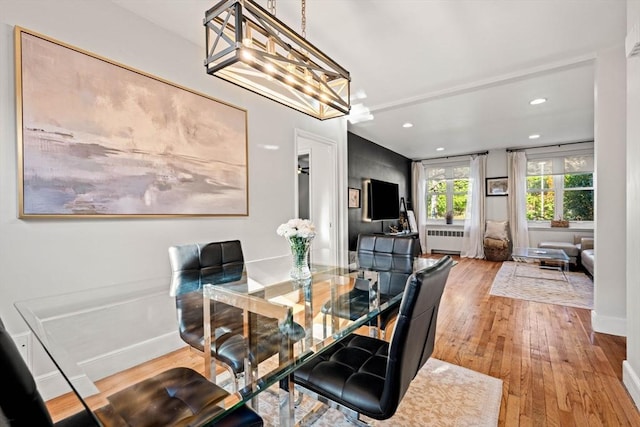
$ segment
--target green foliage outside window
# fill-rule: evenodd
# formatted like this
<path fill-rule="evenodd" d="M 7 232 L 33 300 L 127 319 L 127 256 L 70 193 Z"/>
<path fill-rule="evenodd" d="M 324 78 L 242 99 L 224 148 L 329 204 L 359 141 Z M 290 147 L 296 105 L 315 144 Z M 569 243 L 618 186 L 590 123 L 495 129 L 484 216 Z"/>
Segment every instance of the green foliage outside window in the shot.
<path fill-rule="evenodd" d="M 427 181 L 427 196 L 426 200 L 427 206 L 427 215 L 429 219 L 444 219 L 447 211 L 450 209 L 454 212 L 454 219 L 463 219 L 465 218 L 469 181 L 466 179 L 458 179 L 448 180 L 444 179 Z M 448 205 L 447 194 L 447 185 L 448 181 L 452 183 L 453 188 L 453 192 L 451 196 L 451 209 Z"/>
<path fill-rule="evenodd" d="M 454 219 L 465 219 L 467 200 L 467 195 L 468 191 L 469 183 L 468 179 L 458 179 L 453 181 L 454 192 L 453 197 L 453 207 Z"/>
<path fill-rule="evenodd" d="M 592 221 L 594 217 L 594 207 L 593 175 L 591 174 L 572 174 L 564 176 L 564 198 L 563 203 L 564 219 L 568 220 L 583 221 Z"/>
<path fill-rule="evenodd" d="M 560 218 L 571 221 L 593 221 L 593 204 L 593 176 L 590 172 L 585 174 L 567 174 L 563 176 L 562 203 L 562 212 L 556 212 L 555 199 L 554 179 L 553 175 L 533 176 L 527 176 L 527 220 L 549 220 Z"/>
<path fill-rule="evenodd" d="M 427 218 L 444 218 L 444 214 L 446 210 L 446 180 L 442 179 L 432 179 L 427 181 L 427 195 L 426 199 L 427 207 Z"/>
<path fill-rule="evenodd" d="M 555 192 L 553 189 L 553 176 L 531 176 L 527 177 L 527 185 L 528 189 L 527 196 L 527 220 L 549 220 L 554 219 L 555 208 L 554 204 L 555 196 Z"/>

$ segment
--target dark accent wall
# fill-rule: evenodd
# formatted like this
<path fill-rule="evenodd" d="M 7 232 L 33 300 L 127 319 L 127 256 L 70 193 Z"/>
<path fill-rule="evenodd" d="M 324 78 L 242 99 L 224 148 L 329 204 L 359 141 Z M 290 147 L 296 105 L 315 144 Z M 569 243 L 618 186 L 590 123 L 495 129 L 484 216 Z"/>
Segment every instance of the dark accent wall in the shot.
<path fill-rule="evenodd" d="M 399 154 L 352 133 L 348 131 L 348 187 L 361 189 L 361 206 L 364 206 L 364 200 L 366 193 L 363 181 L 371 178 L 399 184 L 399 195 L 404 198 L 407 203 L 407 209 L 411 209 L 410 203 L 411 179 L 411 160 Z M 356 250 L 357 236 L 361 233 L 370 233 L 389 232 L 389 225 L 397 225 L 399 221 L 381 221 L 367 222 L 363 221 L 363 208 L 348 208 L 348 224 L 349 250 Z"/>

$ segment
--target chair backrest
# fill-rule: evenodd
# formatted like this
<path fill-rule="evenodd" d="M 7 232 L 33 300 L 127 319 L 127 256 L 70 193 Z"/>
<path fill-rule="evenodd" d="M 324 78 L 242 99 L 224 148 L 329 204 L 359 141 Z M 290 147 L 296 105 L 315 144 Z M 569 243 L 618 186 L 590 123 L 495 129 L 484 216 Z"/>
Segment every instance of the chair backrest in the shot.
<path fill-rule="evenodd" d="M 417 253 L 417 244 L 418 240 L 412 238 L 391 236 L 372 235 L 360 234 L 358 238 L 357 251 L 358 261 L 360 265 L 380 270 L 379 277 L 380 282 L 378 285 L 379 290 L 382 295 L 396 295 L 403 291 L 408 278 L 411 274 L 413 270 L 413 260 Z"/>
<path fill-rule="evenodd" d="M 222 283 L 237 280 L 241 277 L 244 264 L 243 251 L 239 240 L 188 244 L 169 247 L 169 255 L 172 277 L 176 279 L 172 286 L 172 295 L 175 288 L 181 285 L 200 286 L 203 279 Z"/>
<path fill-rule="evenodd" d="M 417 254 L 416 249 L 416 239 L 406 237 L 383 235 L 376 235 L 360 234 L 358 237 L 357 250 L 358 254 L 370 253 L 394 255 L 399 255 L 414 256 Z"/>
<path fill-rule="evenodd" d="M 0 383 L 0 407 L 10 426 L 14 427 L 49 426 L 53 425 L 52 421 L 40 394 L 37 389 L 34 379 L 13 340 L 0 319 L 0 375 L 2 379 Z"/>
<path fill-rule="evenodd" d="M 392 340 L 389 347 L 385 386 L 381 400 L 381 406 L 392 416 L 413 379 L 432 354 L 435 342 L 437 317 L 440 302 L 453 261 L 450 256 L 445 256 L 434 265 L 411 275 L 407 283 L 400 306 Z"/>
<path fill-rule="evenodd" d="M 241 279 L 244 263 L 242 248 L 239 240 L 204 243 L 197 243 L 169 247 L 169 256 L 172 273 L 172 277 L 170 293 L 176 297 L 176 310 L 180 336 L 186 343 L 204 352 L 203 343 L 204 329 L 203 300 L 201 292 L 203 283 L 213 282 L 219 284 L 235 281 Z M 242 310 L 220 303 L 213 303 L 211 307 L 211 330 L 216 332 L 220 319 L 224 319 L 227 331 L 242 333 Z"/>

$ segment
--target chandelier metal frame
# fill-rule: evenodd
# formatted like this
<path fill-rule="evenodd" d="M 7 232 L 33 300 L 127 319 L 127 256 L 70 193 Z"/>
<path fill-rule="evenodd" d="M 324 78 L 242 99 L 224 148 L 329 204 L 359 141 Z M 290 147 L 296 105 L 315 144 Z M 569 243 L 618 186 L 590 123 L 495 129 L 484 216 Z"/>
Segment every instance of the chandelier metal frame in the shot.
<path fill-rule="evenodd" d="M 308 41 L 270 13 L 251 0 L 222 0 L 205 13 L 204 24 L 206 31 L 206 57 L 204 64 L 208 73 L 321 120 L 339 117 L 350 113 L 350 73 Z M 306 33 L 306 14 L 303 2 L 303 33 Z M 275 13 L 275 4 L 271 8 Z"/>

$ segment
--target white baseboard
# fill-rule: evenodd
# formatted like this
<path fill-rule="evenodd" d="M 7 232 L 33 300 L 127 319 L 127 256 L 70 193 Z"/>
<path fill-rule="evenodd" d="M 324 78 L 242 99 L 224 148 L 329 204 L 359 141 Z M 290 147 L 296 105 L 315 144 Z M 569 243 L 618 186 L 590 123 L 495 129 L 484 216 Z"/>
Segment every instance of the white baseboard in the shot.
<path fill-rule="evenodd" d="M 592 327 L 595 332 L 604 333 L 619 336 L 626 336 L 626 318 L 623 318 L 598 315 L 595 310 L 591 310 L 591 315 Z"/>
<path fill-rule="evenodd" d="M 640 378 L 631 365 L 627 360 L 623 360 L 623 382 L 634 402 L 636 407 L 640 409 Z"/>
<path fill-rule="evenodd" d="M 185 346 L 184 342 L 180 341 L 177 331 L 169 333 L 150 340 L 90 359 L 80 363 L 83 372 L 92 378 L 103 378 L 121 370 L 134 366 Z M 53 371 L 38 376 L 35 380 L 37 387 L 45 401 L 56 397 L 71 391 L 70 386 L 58 371 Z"/>
<path fill-rule="evenodd" d="M 70 391 L 70 387 L 58 371 L 53 371 L 46 374 L 40 375 L 35 379 L 38 390 L 45 401 L 54 398 Z"/>

